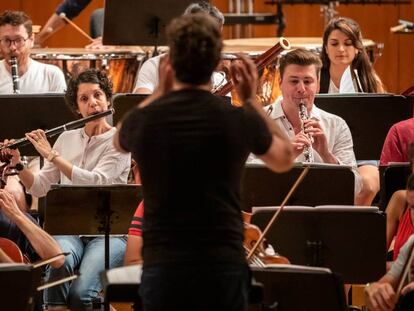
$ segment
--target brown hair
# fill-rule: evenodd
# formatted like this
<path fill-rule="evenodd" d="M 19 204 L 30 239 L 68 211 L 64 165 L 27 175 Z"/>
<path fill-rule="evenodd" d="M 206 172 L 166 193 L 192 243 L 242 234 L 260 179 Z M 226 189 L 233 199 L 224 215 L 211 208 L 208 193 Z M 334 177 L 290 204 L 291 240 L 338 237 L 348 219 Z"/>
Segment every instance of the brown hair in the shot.
<path fill-rule="evenodd" d="M 18 26 L 23 25 L 26 29 L 27 32 L 30 37 L 32 33 L 32 21 L 27 14 L 21 11 L 17 11 L 5 10 L 0 16 L 0 27 L 6 25 Z"/>
<path fill-rule="evenodd" d="M 322 66 L 322 63 L 318 55 L 308 50 L 302 48 L 298 48 L 287 53 L 280 58 L 279 63 L 279 70 L 281 79 L 283 79 L 284 72 L 287 66 L 292 64 L 302 66 L 308 66 L 313 65 L 315 66 L 316 74 L 319 80 L 320 70 Z"/>
<path fill-rule="evenodd" d="M 194 85 L 206 84 L 210 79 L 213 72 L 219 63 L 221 56 L 222 43 L 220 27 L 215 19 L 205 13 L 192 14 L 184 15 L 173 20 L 167 28 L 167 40 L 169 47 L 169 57 L 177 79 L 181 82 Z"/>
<path fill-rule="evenodd" d="M 342 17 L 338 17 L 332 19 L 328 24 L 325 29 L 323 37 L 323 44 L 321 53 L 321 57 L 323 64 L 323 68 L 329 70 L 330 64 L 330 60 L 326 51 L 328 42 L 328 38 L 332 31 L 337 30 L 341 31 L 344 34 L 352 41 L 352 45 L 358 50 L 358 52 L 351 64 L 351 74 L 354 75 L 354 70 L 357 70 L 362 89 L 363 92 L 372 93 L 379 92 L 380 88 L 379 82 L 377 81 L 375 73 L 365 49 L 363 45 L 361 30 L 357 22 L 349 18 Z"/>

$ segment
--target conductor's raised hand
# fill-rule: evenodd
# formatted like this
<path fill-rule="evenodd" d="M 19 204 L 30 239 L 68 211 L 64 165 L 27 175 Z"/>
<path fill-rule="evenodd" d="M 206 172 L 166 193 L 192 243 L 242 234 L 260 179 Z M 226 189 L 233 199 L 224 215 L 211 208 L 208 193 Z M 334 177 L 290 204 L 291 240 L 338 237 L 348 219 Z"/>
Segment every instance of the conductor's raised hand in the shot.
<path fill-rule="evenodd" d="M 48 141 L 44 131 L 40 129 L 25 134 L 26 138 L 30 141 L 42 157 L 47 158 L 49 155 L 52 149 L 51 145 Z"/>
<path fill-rule="evenodd" d="M 257 88 L 258 84 L 258 75 L 257 68 L 253 61 L 243 54 L 238 54 L 239 60 L 233 62 L 230 68 L 231 76 L 234 87 L 238 96 L 240 100 L 243 104 L 251 104 L 255 103 L 256 93 Z"/>

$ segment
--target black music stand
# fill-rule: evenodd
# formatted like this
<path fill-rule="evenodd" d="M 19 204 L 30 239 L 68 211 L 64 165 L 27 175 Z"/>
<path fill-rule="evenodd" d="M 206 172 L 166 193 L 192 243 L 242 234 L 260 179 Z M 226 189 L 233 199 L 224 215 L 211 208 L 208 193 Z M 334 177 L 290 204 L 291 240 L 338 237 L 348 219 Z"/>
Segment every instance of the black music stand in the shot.
<path fill-rule="evenodd" d="M 284 210 L 277 222 L 271 227 L 266 236 L 267 241 L 282 255 L 287 257 L 293 264 L 326 267 L 341 275 L 345 283 L 354 284 L 363 284 L 380 278 L 385 273 L 386 253 L 386 217 L 382 212 L 378 212 L 376 208 L 353 207 L 343 208 L 338 207 L 332 208 L 309 208 L 305 210 Z M 265 209 L 256 211 L 252 216 L 252 223 L 263 229 L 274 214 L 274 210 Z"/>
<path fill-rule="evenodd" d="M 406 189 L 406 186 L 408 178 L 411 173 L 411 167 L 408 161 L 405 163 L 393 163 L 389 165 L 379 167 L 380 173 L 380 204 L 381 210 L 385 211 L 389 201 L 395 191 L 399 190 Z"/>
<path fill-rule="evenodd" d="M 386 94 L 343 94 L 339 95 L 325 94 L 318 94 L 315 99 L 315 105 L 320 108 L 326 111 L 342 117 L 348 125 L 352 134 L 355 154 L 357 160 L 376 160 L 380 158 L 381 150 L 387 134 L 392 125 L 398 122 L 412 117 L 414 98 L 411 98 L 398 95 Z"/>
<path fill-rule="evenodd" d="M 13 310 L 28 311 L 33 310 L 37 288 L 40 284 L 41 279 L 42 269 L 35 269 L 32 265 L 20 264 L 0 264 L 0 286 L 1 290 L 0 292 L 1 310 Z"/>
<path fill-rule="evenodd" d="M 119 93 L 114 95 L 113 100 L 113 104 L 115 111 L 113 118 L 113 124 L 116 125 L 125 115 L 128 111 L 134 108 L 148 96 L 148 95 L 137 94 L 133 93 Z M 231 105 L 231 97 L 227 96 L 219 96 L 224 102 L 226 104 Z"/>
<path fill-rule="evenodd" d="M 337 311 L 343 311 L 347 310 L 345 299 L 343 284 L 339 277 L 327 269 L 315 268 L 301 266 L 275 265 L 274 267 L 262 268 L 252 268 L 253 278 L 264 285 L 264 296 L 262 304 L 258 310 L 297 311 L 318 311 L 322 310 Z M 248 309 L 252 311 L 252 307 Z"/>
<path fill-rule="evenodd" d="M 354 192 L 355 178 L 354 174 L 349 167 L 337 165 L 312 164 L 307 175 L 287 203 L 287 205 L 300 205 L 311 206 L 332 204 L 341 205 L 352 205 L 354 202 Z M 243 211 L 250 212 L 253 206 L 273 206 L 280 205 L 294 183 L 304 168 L 299 162 L 289 172 L 283 173 L 275 173 L 262 164 L 247 164 L 242 181 L 241 198 L 241 206 Z"/>
<path fill-rule="evenodd" d="M 185 8 L 194 0 L 177 0 L 173 2 L 170 0 L 148 0 L 144 1 L 128 0 L 119 1 L 115 0 L 105 0 L 105 15 L 104 22 L 103 43 L 111 45 L 138 45 L 155 46 L 155 51 L 157 46 L 166 44 L 165 29 L 170 20 L 183 14 Z"/>
<path fill-rule="evenodd" d="M 46 197 L 46 203 L 44 224 L 44 228 L 49 234 L 56 235 L 105 235 L 105 269 L 109 269 L 109 234 L 127 234 L 129 226 L 136 208 L 140 200 L 142 200 L 141 186 L 135 185 L 103 185 L 99 186 L 93 185 L 89 186 L 55 185 L 48 193 Z"/>
<path fill-rule="evenodd" d="M 64 94 L 17 94 L 12 95 L 0 95 L 0 108 L 2 112 L 0 115 L 0 141 L 13 138 L 17 139 L 25 137 L 25 133 L 29 132 L 36 129 L 51 129 L 77 119 L 77 118 L 65 103 L 64 98 Z M 18 149 L 22 155 L 31 156 L 38 155 L 37 151 L 30 144 Z M 57 137 L 48 140 L 53 144 Z"/>

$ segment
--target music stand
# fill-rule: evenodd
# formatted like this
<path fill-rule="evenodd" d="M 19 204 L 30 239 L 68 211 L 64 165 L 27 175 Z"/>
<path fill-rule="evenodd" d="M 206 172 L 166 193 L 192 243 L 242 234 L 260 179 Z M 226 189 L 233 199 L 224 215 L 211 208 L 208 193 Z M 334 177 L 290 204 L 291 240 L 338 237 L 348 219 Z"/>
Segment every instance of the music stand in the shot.
<path fill-rule="evenodd" d="M 166 45 L 165 29 L 168 23 L 175 17 L 182 15 L 187 6 L 194 0 L 177 0 L 173 2 L 170 0 L 147 0 L 143 1 L 129 0 L 118 1 L 116 0 L 105 0 L 105 15 L 104 20 L 103 43 L 106 45 L 138 45 L 155 46 L 155 51 L 158 45 Z"/>
<path fill-rule="evenodd" d="M 354 202 L 354 191 L 355 178 L 354 174 L 349 167 L 345 166 L 335 165 L 313 164 L 310 168 L 309 172 L 290 199 L 286 205 L 300 205 L 311 206 L 332 204 L 341 205 L 352 205 Z M 275 173 L 262 164 L 246 164 L 246 168 L 242 179 L 241 198 L 241 206 L 243 211 L 251 212 L 252 206 L 271 206 L 280 205 L 286 195 L 304 168 L 299 162 L 289 172 L 283 173 Z"/>
<path fill-rule="evenodd" d="M 341 275 L 345 283 L 354 284 L 363 284 L 380 278 L 385 273 L 386 253 L 386 216 L 375 207 L 368 208 L 351 206 L 341 208 L 337 206 L 330 208 L 324 207 L 308 208 L 304 210 L 284 210 L 276 224 L 270 228 L 266 237 L 267 241 L 276 248 L 277 252 L 286 257 L 294 264 L 315 266 L 328 268 Z M 252 216 L 251 222 L 262 229 L 266 226 L 275 210 L 263 209 L 255 212 Z"/>
<path fill-rule="evenodd" d="M 26 311 L 33 310 L 37 288 L 40 284 L 41 279 L 42 269 L 33 268 L 32 265 L 20 264 L 0 264 L 0 297 L 2 310 L 17 310 Z"/>
<path fill-rule="evenodd" d="M 323 94 L 318 94 L 315 99 L 315 105 L 320 108 L 343 118 L 349 126 L 353 140 L 355 155 L 357 160 L 376 160 L 380 158 L 381 150 L 387 134 L 392 125 L 398 122 L 412 117 L 414 98 L 411 98 L 398 95 L 386 94 L 343 94 L 339 95 Z"/>
<path fill-rule="evenodd" d="M 2 112 L 0 115 L 0 141 L 13 138 L 17 139 L 25 137 L 25 133 L 29 132 L 36 129 L 51 129 L 77 119 L 77 118 L 65 103 L 63 94 L 12 94 L 10 95 L 0 95 L 0 108 Z M 30 144 L 19 149 L 20 153 L 27 156 L 39 155 L 32 145 Z M 57 137 L 54 137 L 48 140 L 53 144 Z"/>
<path fill-rule="evenodd" d="M 115 110 L 113 117 L 114 126 L 115 125 L 122 120 L 126 113 L 130 110 L 134 108 L 148 96 L 148 95 L 137 94 L 133 93 L 119 93 L 114 95 L 113 100 L 113 106 Z M 219 96 L 224 102 L 226 104 L 231 105 L 231 97 L 227 96 Z"/>
<path fill-rule="evenodd" d="M 292 310 L 299 311 L 318 311 L 322 310 L 337 311 L 343 311 L 347 310 L 345 299 L 343 284 L 337 275 L 333 274 L 329 269 L 314 268 L 301 266 L 290 265 L 276 265 L 266 268 L 260 268 L 252 267 L 253 278 L 264 285 L 264 297 L 261 310 L 269 310 L 288 311 Z"/>
<path fill-rule="evenodd" d="M 109 234 L 127 234 L 134 213 L 139 201 L 142 200 L 141 186 L 135 185 L 102 185 L 98 186 L 94 185 L 89 186 L 55 185 L 48 193 L 46 197 L 46 203 L 44 224 L 44 228 L 49 234 L 56 235 L 105 235 L 105 269 L 109 269 Z"/>

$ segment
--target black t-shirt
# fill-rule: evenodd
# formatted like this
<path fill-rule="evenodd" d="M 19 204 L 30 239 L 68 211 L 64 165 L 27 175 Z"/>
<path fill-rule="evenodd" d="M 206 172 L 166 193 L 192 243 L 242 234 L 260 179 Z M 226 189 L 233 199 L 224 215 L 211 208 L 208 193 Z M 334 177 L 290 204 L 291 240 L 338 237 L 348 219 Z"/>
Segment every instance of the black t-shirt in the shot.
<path fill-rule="evenodd" d="M 19 229 L 17 225 L 10 220 L 1 210 L 0 213 L 0 237 L 9 239 L 10 240 L 17 244 L 23 254 L 27 255 L 27 256 L 31 261 L 35 261 L 39 259 L 39 257 L 34 250 L 26 237 L 23 232 Z M 37 223 L 29 214 L 25 214 L 31 221 L 37 225 Z"/>
<path fill-rule="evenodd" d="M 145 204 L 143 232 L 144 243 L 143 256 L 145 264 L 173 262 L 198 261 L 245 262 L 243 246 L 243 227 L 240 208 L 240 181 L 246 159 L 249 153 L 264 154 L 270 146 L 272 137 L 265 123 L 257 113 L 227 105 L 219 98 L 206 91 L 194 89 L 189 89 L 169 93 L 142 109 L 136 109 L 127 116 L 120 131 L 120 143 L 124 149 L 132 152 L 133 158 L 137 161 L 142 179 Z"/>

